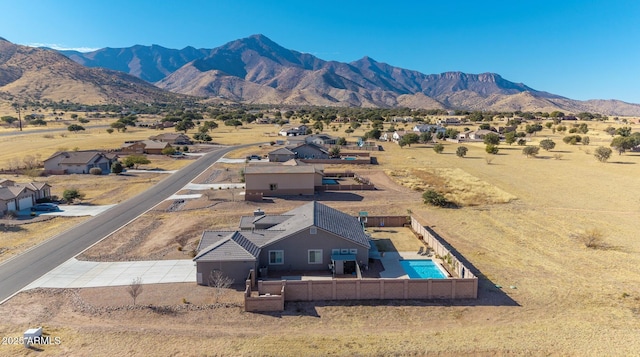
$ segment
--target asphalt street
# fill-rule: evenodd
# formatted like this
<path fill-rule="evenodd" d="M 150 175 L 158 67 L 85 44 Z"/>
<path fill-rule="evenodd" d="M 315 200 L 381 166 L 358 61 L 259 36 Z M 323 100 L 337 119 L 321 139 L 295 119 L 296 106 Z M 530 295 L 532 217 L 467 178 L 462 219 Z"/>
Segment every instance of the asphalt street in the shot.
<path fill-rule="evenodd" d="M 157 184 L 140 194 L 78 225 L 7 261 L 0 265 L 0 304 L 40 277 L 86 249 L 153 207 L 157 204 L 178 191 L 228 152 L 238 147 L 229 147 L 216 150 L 196 160 L 191 164 L 164 179 Z"/>

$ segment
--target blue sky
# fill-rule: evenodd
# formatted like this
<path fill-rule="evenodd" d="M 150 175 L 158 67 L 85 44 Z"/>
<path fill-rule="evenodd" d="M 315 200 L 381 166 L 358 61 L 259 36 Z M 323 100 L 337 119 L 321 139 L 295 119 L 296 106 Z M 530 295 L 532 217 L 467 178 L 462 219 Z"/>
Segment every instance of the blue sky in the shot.
<path fill-rule="evenodd" d="M 0 36 L 17 44 L 83 49 L 157 44 L 170 48 L 213 48 L 237 39 L 260 33 L 286 48 L 313 54 L 323 59 L 349 62 L 367 56 L 394 66 L 415 70 L 428 74 L 455 71 L 470 73 L 496 72 L 512 82 L 521 82 L 533 88 L 576 99 L 617 99 L 640 104 L 640 1 L 554 0 L 469 1 L 465 0 L 424 1 L 332 1 L 283 1 L 127 0 L 92 1 L 66 0 L 0 0 L 3 18 L 0 24 Z"/>

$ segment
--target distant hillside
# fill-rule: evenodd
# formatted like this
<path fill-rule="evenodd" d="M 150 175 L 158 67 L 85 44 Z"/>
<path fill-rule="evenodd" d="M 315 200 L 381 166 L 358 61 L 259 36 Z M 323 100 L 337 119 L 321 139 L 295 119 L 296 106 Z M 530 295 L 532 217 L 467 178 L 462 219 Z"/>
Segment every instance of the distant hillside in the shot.
<path fill-rule="evenodd" d="M 57 101 L 64 100 L 81 103 L 92 104 L 132 101 L 151 101 L 168 99 L 176 95 L 164 91 L 136 77 L 117 71 L 99 68 L 88 68 L 75 62 L 55 51 L 17 45 L 0 38 L 0 92 L 4 93 L 3 97 L 12 96 L 35 100 L 46 99 Z"/>
<path fill-rule="evenodd" d="M 158 45 L 146 46 L 137 45 L 127 48 L 104 48 L 92 52 L 84 53 L 73 51 L 59 51 L 80 64 L 90 67 L 102 67 L 127 73 L 149 82 L 155 82 L 164 78 L 186 64 L 196 59 L 206 57 L 212 50 L 196 49 L 192 47 L 187 47 L 181 50 L 169 49 Z"/>
<path fill-rule="evenodd" d="M 549 111 L 558 110 L 575 113 L 586 111 L 614 115 L 640 116 L 640 105 L 611 100 L 578 101 L 531 88 L 523 84 L 511 82 L 494 73 L 470 74 L 451 72 L 436 74 L 425 74 L 392 66 L 366 57 L 350 63 L 323 60 L 311 55 L 284 48 L 261 34 L 234 41 L 214 49 L 197 49 L 190 47 L 180 50 L 171 50 L 156 45 L 114 49 L 108 48 L 88 53 L 63 52 L 79 63 L 93 67 L 104 67 L 125 72 L 154 83 L 159 87 L 173 92 L 197 96 L 218 97 L 247 103 L 379 107 L 407 106 L 414 108 L 433 108 L 512 111 Z"/>

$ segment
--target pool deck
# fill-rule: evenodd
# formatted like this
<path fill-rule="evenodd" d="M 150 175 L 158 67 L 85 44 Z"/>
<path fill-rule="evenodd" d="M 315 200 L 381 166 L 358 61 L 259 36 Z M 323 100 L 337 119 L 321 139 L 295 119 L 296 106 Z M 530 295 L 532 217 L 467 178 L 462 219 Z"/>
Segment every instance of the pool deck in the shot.
<path fill-rule="evenodd" d="M 409 279 L 409 277 L 401 265 L 399 261 L 402 260 L 412 259 L 413 260 L 434 260 L 433 258 L 420 255 L 416 252 L 385 252 L 383 256 L 380 257 L 381 262 L 384 267 L 384 271 L 380 272 L 380 277 L 383 278 Z"/>

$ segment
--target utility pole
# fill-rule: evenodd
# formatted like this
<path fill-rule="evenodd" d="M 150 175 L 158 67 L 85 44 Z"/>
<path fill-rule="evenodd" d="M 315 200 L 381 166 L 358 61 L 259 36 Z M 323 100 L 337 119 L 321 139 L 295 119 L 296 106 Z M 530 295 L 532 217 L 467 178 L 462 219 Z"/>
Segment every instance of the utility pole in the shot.
<path fill-rule="evenodd" d="M 22 127 L 21 114 L 20 105 L 17 103 L 13 103 L 14 108 L 15 107 L 19 117 L 19 130 L 22 131 Z"/>

